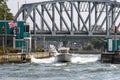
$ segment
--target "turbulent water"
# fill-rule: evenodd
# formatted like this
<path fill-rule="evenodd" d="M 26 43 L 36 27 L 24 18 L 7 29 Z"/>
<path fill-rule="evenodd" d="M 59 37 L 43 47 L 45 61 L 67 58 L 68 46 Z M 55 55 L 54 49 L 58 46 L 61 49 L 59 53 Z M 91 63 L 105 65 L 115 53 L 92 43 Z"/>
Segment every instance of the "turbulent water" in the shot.
<path fill-rule="evenodd" d="M 74 55 L 71 62 L 67 63 L 60 63 L 56 62 L 56 61 L 54 57 L 44 59 L 40 59 L 38 60 L 34 59 L 31 63 L 19 64 L 0 64 L 0 80 L 119 80 L 120 78 L 120 65 L 118 64 L 104 64 L 99 61 L 100 57 L 100 55 L 93 55 L 89 54 L 85 55 L 76 55 L 78 54 Z"/>

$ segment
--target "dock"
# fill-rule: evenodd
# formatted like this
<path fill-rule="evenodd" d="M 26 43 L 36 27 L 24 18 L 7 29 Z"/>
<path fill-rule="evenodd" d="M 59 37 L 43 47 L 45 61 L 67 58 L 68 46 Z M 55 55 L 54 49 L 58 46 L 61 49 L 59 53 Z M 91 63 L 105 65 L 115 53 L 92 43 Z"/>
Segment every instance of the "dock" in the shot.
<path fill-rule="evenodd" d="M 22 54 L 18 53 L 20 54 L 13 53 L 9 53 L 4 55 L 0 55 L 0 63 L 24 63 L 31 62 L 31 56 L 35 56 L 33 57 L 41 59 L 39 58 L 47 58 L 53 56 L 53 54 L 48 52 L 35 52 L 37 53 L 32 53 Z"/>
<path fill-rule="evenodd" d="M 101 57 L 101 62 L 103 63 L 107 63 L 120 64 L 120 56 L 119 52 L 102 52 Z"/>

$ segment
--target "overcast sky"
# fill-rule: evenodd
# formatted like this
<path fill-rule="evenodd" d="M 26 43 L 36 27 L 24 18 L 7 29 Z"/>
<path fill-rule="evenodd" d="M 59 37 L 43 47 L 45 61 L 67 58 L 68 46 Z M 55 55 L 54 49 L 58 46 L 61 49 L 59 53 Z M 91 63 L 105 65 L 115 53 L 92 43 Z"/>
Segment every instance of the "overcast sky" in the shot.
<path fill-rule="evenodd" d="M 22 5 L 23 4 L 28 3 L 32 3 L 37 2 L 48 1 L 46 0 L 7 0 L 7 4 L 10 10 L 11 9 L 10 13 L 11 11 L 13 14 L 14 16 L 16 14 L 18 10 Z"/>

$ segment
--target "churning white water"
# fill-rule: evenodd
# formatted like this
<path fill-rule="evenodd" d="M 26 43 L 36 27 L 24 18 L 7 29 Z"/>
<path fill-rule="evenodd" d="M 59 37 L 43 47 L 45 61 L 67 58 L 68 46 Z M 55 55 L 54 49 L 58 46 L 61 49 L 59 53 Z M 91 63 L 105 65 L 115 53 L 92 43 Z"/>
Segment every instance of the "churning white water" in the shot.
<path fill-rule="evenodd" d="M 36 58 L 32 56 L 31 58 L 31 62 L 34 63 L 51 63 L 55 62 L 55 57 L 46 58 L 40 59 L 36 59 Z"/>
<path fill-rule="evenodd" d="M 86 54 L 88 55 L 78 54 L 73 54 L 72 58 L 70 63 L 86 63 L 98 61 L 100 58 L 100 56 L 98 55 Z M 31 62 L 34 63 L 56 63 L 57 62 L 55 57 L 45 58 L 41 59 L 37 59 L 32 56 L 31 58 Z"/>
<path fill-rule="evenodd" d="M 100 56 L 98 55 L 86 54 L 76 54 L 78 55 L 74 55 L 71 61 L 73 63 L 82 63 L 95 62 L 99 60 L 100 58 Z"/>

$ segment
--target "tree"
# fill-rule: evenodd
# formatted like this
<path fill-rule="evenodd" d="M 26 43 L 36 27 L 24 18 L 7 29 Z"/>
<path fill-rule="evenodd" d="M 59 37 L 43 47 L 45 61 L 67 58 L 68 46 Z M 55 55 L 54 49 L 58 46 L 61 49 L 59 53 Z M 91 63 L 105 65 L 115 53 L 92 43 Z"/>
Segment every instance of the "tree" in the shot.
<path fill-rule="evenodd" d="M 94 47 L 96 49 L 101 49 L 104 45 L 104 38 L 93 38 L 89 41 L 91 41 L 91 45 L 92 43 Z"/>
<path fill-rule="evenodd" d="M 93 50 L 93 45 L 92 44 L 88 44 L 90 45 L 83 46 L 83 50 Z"/>
<path fill-rule="evenodd" d="M 7 4 L 5 4 L 4 0 L 0 0 L 0 20 L 4 20 L 5 12 L 6 10 L 6 20 L 13 20 L 14 18 L 13 14 L 11 13 L 9 8 L 8 8 Z"/>

